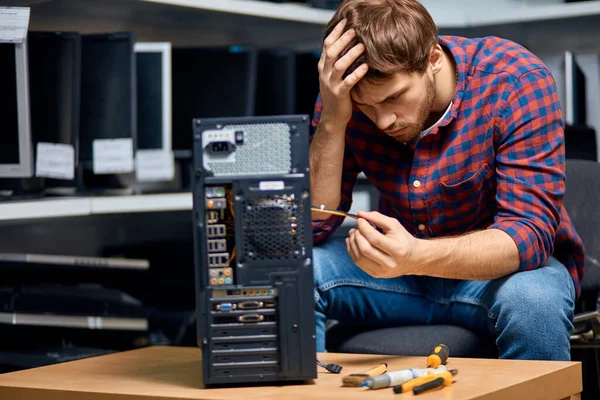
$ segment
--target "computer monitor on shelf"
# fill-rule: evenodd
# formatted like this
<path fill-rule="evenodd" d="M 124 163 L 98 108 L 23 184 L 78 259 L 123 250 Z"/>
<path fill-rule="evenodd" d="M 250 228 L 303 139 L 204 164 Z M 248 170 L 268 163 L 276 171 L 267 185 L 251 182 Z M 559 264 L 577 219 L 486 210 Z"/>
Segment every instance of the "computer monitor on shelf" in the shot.
<path fill-rule="evenodd" d="M 46 176 L 43 185 L 47 190 L 59 190 L 68 189 L 70 194 L 80 187 L 78 167 L 79 129 L 81 73 L 81 35 L 75 32 L 33 31 L 28 34 L 29 75 L 30 85 L 31 123 L 33 150 L 37 161 L 38 151 L 43 151 L 41 147 L 56 144 L 72 146 L 73 150 L 73 158 L 69 163 L 73 165 L 71 172 L 73 179 L 62 177 L 58 179 Z"/>
<path fill-rule="evenodd" d="M 304 114 L 308 115 L 312 118 L 317 97 L 319 93 L 319 86 L 318 63 L 320 56 L 320 51 L 306 51 L 296 53 L 296 88 L 296 107 L 295 114 Z"/>
<path fill-rule="evenodd" d="M 564 105 L 564 119 L 566 124 L 571 125 L 587 125 L 586 98 L 586 77 L 577 60 L 576 56 L 572 51 L 566 51 L 564 57 L 564 61 L 563 65 L 564 71 Z"/>
<path fill-rule="evenodd" d="M 116 33 L 94 34 L 82 35 L 81 113 L 80 118 L 80 158 L 84 171 L 84 185 L 89 189 L 121 189 L 115 175 L 133 172 L 133 153 L 137 147 L 136 88 L 136 65 L 134 51 L 134 35 L 129 32 L 118 32 Z M 105 156 L 107 147 L 116 155 L 111 161 L 103 158 L 101 167 L 99 157 L 102 149 Z M 114 139 L 124 139 L 115 143 Z M 94 155 L 94 148 L 99 152 Z M 114 158 L 120 160 L 115 164 Z M 109 147 L 113 145 L 119 149 Z"/>
<path fill-rule="evenodd" d="M 202 117 L 218 117 L 251 116 L 255 113 L 256 79 L 257 75 L 258 53 L 255 48 L 242 46 L 230 46 L 228 47 L 182 48 L 173 48 L 172 56 L 173 68 L 172 72 L 173 84 L 173 149 L 180 151 L 190 151 L 192 147 L 192 119 Z"/>
<path fill-rule="evenodd" d="M 2 144 L 0 148 L 0 177 L 7 178 L 18 178 L 31 177 L 33 173 L 33 157 L 32 153 L 29 99 L 28 65 L 27 42 L 26 40 L 21 43 L 0 43 L 0 86 L 2 90 L 0 97 L 0 134 L 2 138 Z"/>
<path fill-rule="evenodd" d="M 171 42 L 139 42 L 134 45 L 136 60 L 136 67 L 137 75 L 136 79 L 137 93 L 137 149 L 160 149 L 169 151 L 172 147 L 172 120 L 171 116 L 172 104 L 171 95 L 172 91 L 171 74 Z"/>
<path fill-rule="evenodd" d="M 296 93 L 296 79 L 295 56 L 293 51 L 286 49 L 265 49 L 260 51 L 259 58 L 256 95 L 256 116 L 288 115 L 294 114 L 295 110 Z"/>

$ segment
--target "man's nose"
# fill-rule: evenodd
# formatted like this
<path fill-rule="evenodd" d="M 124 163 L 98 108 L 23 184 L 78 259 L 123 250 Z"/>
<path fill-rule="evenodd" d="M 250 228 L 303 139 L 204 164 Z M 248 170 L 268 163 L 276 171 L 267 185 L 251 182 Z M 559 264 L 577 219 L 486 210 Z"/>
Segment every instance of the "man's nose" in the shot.
<path fill-rule="evenodd" d="M 395 114 L 390 112 L 386 112 L 382 110 L 376 110 L 376 124 L 379 129 L 384 130 L 388 129 L 389 128 L 395 123 L 397 118 Z"/>

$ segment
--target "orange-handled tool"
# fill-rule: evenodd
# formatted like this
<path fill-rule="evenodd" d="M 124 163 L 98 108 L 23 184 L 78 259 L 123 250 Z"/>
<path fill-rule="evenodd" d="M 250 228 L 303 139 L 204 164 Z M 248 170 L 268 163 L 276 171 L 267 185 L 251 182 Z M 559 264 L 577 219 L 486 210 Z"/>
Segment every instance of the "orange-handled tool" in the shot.
<path fill-rule="evenodd" d="M 435 381 L 436 382 L 435 386 L 431 387 L 426 387 L 426 389 L 420 389 L 419 388 L 420 392 L 444 385 L 452 383 L 453 379 L 453 376 L 459 372 L 456 370 L 451 370 L 438 373 L 430 374 L 424 377 L 416 378 L 397 386 L 393 389 L 395 394 L 405 393 L 415 389 L 415 388 L 423 386 Z"/>
<path fill-rule="evenodd" d="M 445 344 L 437 345 L 427 359 L 427 368 L 437 368 L 441 365 L 445 365 L 449 356 L 449 348 Z"/>

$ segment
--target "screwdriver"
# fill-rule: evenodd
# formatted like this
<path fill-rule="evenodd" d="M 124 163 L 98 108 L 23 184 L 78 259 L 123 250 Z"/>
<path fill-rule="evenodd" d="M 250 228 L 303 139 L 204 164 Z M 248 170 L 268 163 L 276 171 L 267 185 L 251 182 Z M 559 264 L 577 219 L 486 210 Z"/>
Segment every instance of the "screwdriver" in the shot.
<path fill-rule="evenodd" d="M 458 370 L 454 369 L 441 373 L 439 373 L 437 378 L 421 385 L 413 387 L 413 394 L 417 395 L 436 388 L 444 386 L 448 386 L 453 383 L 453 378 L 458 372 Z"/>
<path fill-rule="evenodd" d="M 395 386 L 393 390 L 395 394 L 405 393 L 410 391 L 418 387 L 424 386 L 420 389 L 419 393 L 443 385 L 447 385 L 451 384 L 453 380 L 453 376 L 457 374 L 458 370 L 448 370 L 440 373 L 432 374 L 422 377 L 413 379 L 398 386 Z M 435 381 L 436 382 L 435 386 L 431 387 L 425 387 L 424 385 Z"/>
<path fill-rule="evenodd" d="M 445 365 L 449 356 L 449 348 L 445 344 L 437 345 L 427 359 L 427 368 L 436 368 L 441 365 Z"/>

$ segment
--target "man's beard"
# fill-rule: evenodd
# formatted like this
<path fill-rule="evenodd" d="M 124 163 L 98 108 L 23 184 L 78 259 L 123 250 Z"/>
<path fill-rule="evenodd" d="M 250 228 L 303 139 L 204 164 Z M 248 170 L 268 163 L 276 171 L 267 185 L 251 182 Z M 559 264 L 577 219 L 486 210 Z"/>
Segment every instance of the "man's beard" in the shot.
<path fill-rule="evenodd" d="M 428 119 L 432 109 L 436 97 L 434 80 L 426 77 L 425 97 L 418 110 L 417 123 L 406 123 L 400 122 L 385 130 L 388 132 L 393 132 L 401 129 L 405 129 L 400 136 L 394 137 L 397 141 L 409 143 L 415 140 L 425 128 L 425 123 Z"/>

